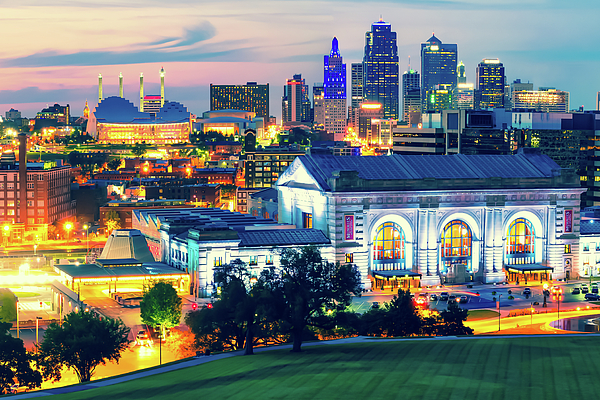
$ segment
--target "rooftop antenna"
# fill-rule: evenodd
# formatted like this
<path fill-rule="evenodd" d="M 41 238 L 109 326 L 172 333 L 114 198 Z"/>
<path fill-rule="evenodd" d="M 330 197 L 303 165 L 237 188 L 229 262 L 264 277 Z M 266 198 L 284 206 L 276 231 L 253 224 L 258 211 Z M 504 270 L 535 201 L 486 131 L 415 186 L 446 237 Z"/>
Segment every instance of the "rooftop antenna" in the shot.
<path fill-rule="evenodd" d="M 410 54 L 408 57 L 408 70 L 410 73 L 411 68 L 410 67 Z"/>

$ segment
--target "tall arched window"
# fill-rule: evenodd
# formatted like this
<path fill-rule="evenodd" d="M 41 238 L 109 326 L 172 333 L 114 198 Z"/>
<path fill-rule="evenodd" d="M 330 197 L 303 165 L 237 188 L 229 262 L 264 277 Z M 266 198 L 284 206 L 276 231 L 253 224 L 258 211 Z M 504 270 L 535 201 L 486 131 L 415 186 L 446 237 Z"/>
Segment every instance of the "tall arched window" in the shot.
<path fill-rule="evenodd" d="M 508 229 L 505 253 L 506 257 L 506 264 L 530 264 L 535 263 L 535 232 L 532 223 L 528 220 L 524 218 L 517 218 L 510 224 Z"/>
<path fill-rule="evenodd" d="M 393 222 L 386 222 L 378 227 L 373 240 L 373 270 L 394 270 L 405 269 L 405 236 L 401 227 L 397 224 Z"/>
<path fill-rule="evenodd" d="M 444 227 L 441 238 L 441 261 L 445 268 L 456 263 L 466 264 L 469 271 L 471 267 L 472 245 L 472 235 L 471 230 L 465 222 L 458 220 L 453 220 Z"/>

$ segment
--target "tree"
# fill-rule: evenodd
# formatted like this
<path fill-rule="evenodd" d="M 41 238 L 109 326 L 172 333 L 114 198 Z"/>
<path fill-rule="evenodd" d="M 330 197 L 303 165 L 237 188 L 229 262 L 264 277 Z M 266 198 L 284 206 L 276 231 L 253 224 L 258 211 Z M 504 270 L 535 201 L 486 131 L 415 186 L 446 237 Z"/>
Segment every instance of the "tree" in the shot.
<path fill-rule="evenodd" d="M 150 289 L 146 291 L 140 304 L 141 316 L 142 322 L 154 328 L 160 327 L 161 331 L 161 338 L 165 337 L 167 328 L 172 328 L 179 325 L 182 313 L 182 300 L 178 295 L 176 290 L 170 283 L 163 281 L 157 281 Z"/>
<path fill-rule="evenodd" d="M 147 151 L 147 145 L 142 143 L 136 143 L 132 148 L 132 154 L 138 158 L 142 157 Z"/>
<path fill-rule="evenodd" d="M 421 325 L 421 320 L 414 306 L 409 290 L 405 291 L 399 288 L 397 297 L 396 294 L 389 303 L 385 303 L 384 306 L 385 313 L 383 326 L 388 336 L 408 336 L 419 333 Z"/>
<path fill-rule="evenodd" d="M 0 322 L 0 394 L 7 393 L 9 388 L 17 381 L 20 386 L 28 387 L 30 389 L 40 387 L 42 380 L 40 372 L 32 369 L 31 365 L 32 357 L 26 350 L 22 340 L 12 337 L 10 334 L 11 323 Z"/>
<path fill-rule="evenodd" d="M 441 312 L 441 316 L 443 323 L 440 328 L 442 335 L 469 335 L 473 334 L 473 329 L 472 329 L 463 325 L 466 320 L 468 315 L 468 310 L 460 308 L 456 301 L 449 301 L 447 309 Z"/>
<path fill-rule="evenodd" d="M 253 346 L 261 341 L 265 342 L 269 337 L 276 336 L 278 324 L 272 317 L 278 314 L 271 311 L 276 304 L 273 300 L 271 293 L 265 286 L 264 276 L 253 277 L 243 261 L 237 259 L 220 267 L 214 273 L 214 282 L 220 289 L 219 299 L 213 303 L 213 308 L 205 308 L 189 313 L 186 317 L 186 322 L 196 337 L 197 344 L 201 347 L 208 348 L 212 350 L 230 350 L 245 349 L 245 355 L 253 355 Z"/>
<path fill-rule="evenodd" d="M 106 213 L 105 218 L 106 229 L 108 234 L 112 233 L 112 231 L 116 229 L 120 229 L 121 225 L 121 221 L 118 212 L 115 210 L 110 210 Z"/>
<path fill-rule="evenodd" d="M 118 362 L 121 356 L 121 352 L 128 347 L 128 337 L 130 329 L 119 319 L 105 318 L 101 319 L 95 314 L 81 310 L 66 315 L 61 326 L 53 322 L 45 332 L 44 341 L 38 346 L 37 363 L 42 372 L 44 379 L 60 380 L 63 367 L 74 368 L 80 382 L 86 382 L 90 381 L 96 367 L 101 364 L 105 365 L 107 361 Z"/>
<path fill-rule="evenodd" d="M 361 288 L 360 281 L 360 276 L 356 266 L 349 264 L 342 265 L 331 263 L 323 259 L 319 249 L 313 246 L 304 246 L 300 250 L 292 249 L 284 249 L 281 254 L 280 269 L 271 271 L 265 271 L 265 284 L 277 298 L 277 302 L 283 306 L 281 318 L 286 322 L 293 337 L 293 352 L 300 352 L 303 332 L 307 326 L 316 326 L 328 329 L 334 325 L 334 314 L 336 310 L 343 310 L 350 304 L 353 295 L 360 295 Z"/>
<path fill-rule="evenodd" d="M 121 159 L 119 158 L 115 158 L 107 162 L 107 164 L 108 168 L 113 171 L 117 170 L 120 167 L 121 163 Z"/>

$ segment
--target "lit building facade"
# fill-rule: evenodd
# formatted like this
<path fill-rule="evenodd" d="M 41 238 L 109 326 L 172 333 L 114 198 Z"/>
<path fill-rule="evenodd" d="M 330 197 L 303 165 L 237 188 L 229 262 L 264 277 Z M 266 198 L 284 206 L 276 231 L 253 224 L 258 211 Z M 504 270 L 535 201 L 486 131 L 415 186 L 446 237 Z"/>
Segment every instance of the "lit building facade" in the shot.
<path fill-rule="evenodd" d="M 259 84 L 256 82 L 247 82 L 247 85 L 210 85 L 210 103 L 211 111 L 226 110 L 233 109 L 254 112 L 258 117 L 269 118 L 269 84 Z"/>
<path fill-rule="evenodd" d="M 324 98 L 324 88 L 322 83 L 315 83 L 313 86 L 313 123 L 316 128 L 320 128 L 324 127 L 325 121 Z"/>
<path fill-rule="evenodd" d="M 440 156 L 340 157 L 321 155 L 299 157 L 277 182 L 276 186 L 279 191 L 279 222 L 300 225 L 309 218 L 313 223 L 313 227 L 327 233 L 335 252 L 335 261 L 357 264 L 364 288 L 414 287 L 444 283 L 478 281 L 489 283 L 508 280 L 525 282 L 581 276 L 579 253 L 579 198 L 583 191 L 573 171 L 562 170 L 549 158 L 529 149 L 512 156 Z"/>
<path fill-rule="evenodd" d="M 427 91 L 426 96 L 427 112 L 439 112 L 443 110 L 447 110 L 452 108 L 452 91 L 453 93 L 452 85 L 437 85 L 432 89 Z"/>
<path fill-rule="evenodd" d="M 324 128 L 328 133 L 333 134 L 335 140 L 339 140 L 343 139 L 346 129 L 347 110 L 346 93 L 346 64 L 343 63 L 343 59 L 339 51 L 338 40 L 334 37 L 332 41 L 332 46 L 329 56 L 324 56 Z"/>
<path fill-rule="evenodd" d="M 514 109 L 530 109 L 542 112 L 559 112 L 564 113 L 569 112 L 570 103 L 569 102 L 569 92 L 562 91 L 560 90 L 551 89 L 547 90 L 541 90 L 535 91 L 531 90 L 513 91 L 512 94 L 512 104 Z"/>
<path fill-rule="evenodd" d="M 473 109 L 475 97 L 474 92 L 474 85 L 471 83 L 458 83 L 456 87 L 452 90 L 452 109 Z"/>
<path fill-rule="evenodd" d="M 363 88 L 364 82 L 363 63 L 351 63 L 351 107 L 354 109 L 359 107 L 360 103 L 362 103 L 364 99 L 364 93 Z"/>
<path fill-rule="evenodd" d="M 162 99 L 160 95 L 145 95 L 143 98 L 143 106 L 142 111 L 149 114 L 154 115 L 158 114 L 161 108 Z"/>
<path fill-rule="evenodd" d="M 43 109 L 36 114 L 36 119 L 41 120 L 56 120 L 57 124 L 69 125 L 70 117 L 70 107 L 68 103 L 66 106 L 61 106 L 58 104 L 54 104 L 54 105 Z"/>
<path fill-rule="evenodd" d="M 391 31 L 391 24 L 387 23 L 380 19 L 379 21 L 372 24 L 371 31 L 366 32 L 365 37 L 365 46 L 363 62 L 363 69 L 364 81 L 363 92 L 365 101 L 382 104 L 383 108 L 383 117 L 387 119 L 399 119 L 399 63 L 397 47 L 397 39 L 396 32 Z"/>
<path fill-rule="evenodd" d="M 484 59 L 478 64 L 476 77 L 477 86 L 478 108 L 482 109 L 491 108 L 504 108 L 505 88 L 505 69 L 502 63 L 497 59 Z"/>
<path fill-rule="evenodd" d="M 309 122 L 310 118 L 310 112 L 311 106 L 309 98 L 309 90 L 301 74 L 295 74 L 292 79 L 287 79 L 286 84 L 284 87 L 284 95 L 282 98 L 282 122 Z"/>
<path fill-rule="evenodd" d="M 421 45 L 421 93 L 423 104 L 423 112 L 433 111 L 429 108 L 433 103 L 430 102 L 427 93 L 435 90 L 437 85 L 446 85 L 450 93 L 457 83 L 457 62 L 458 52 L 456 44 L 444 44 L 434 35 Z"/>
<path fill-rule="evenodd" d="M 140 113 L 132 103 L 122 98 L 114 96 L 103 99 L 93 112 L 97 137 L 100 143 L 115 144 L 131 144 L 144 142 L 150 144 L 171 144 L 188 142 L 192 126 L 191 115 L 181 103 L 171 102 L 165 103 L 155 118 L 149 113 Z"/>
<path fill-rule="evenodd" d="M 366 102 L 361 104 L 357 111 L 358 131 L 358 137 L 362 140 L 373 144 L 378 136 L 378 132 L 373 132 L 373 120 L 384 119 L 384 110 L 382 104 L 369 102 Z"/>
<path fill-rule="evenodd" d="M 421 104 L 420 75 L 417 71 L 410 69 L 403 73 L 402 80 L 403 113 L 403 121 L 407 122 L 412 125 L 420 122 L 420 115 L 422 107 Z"/>

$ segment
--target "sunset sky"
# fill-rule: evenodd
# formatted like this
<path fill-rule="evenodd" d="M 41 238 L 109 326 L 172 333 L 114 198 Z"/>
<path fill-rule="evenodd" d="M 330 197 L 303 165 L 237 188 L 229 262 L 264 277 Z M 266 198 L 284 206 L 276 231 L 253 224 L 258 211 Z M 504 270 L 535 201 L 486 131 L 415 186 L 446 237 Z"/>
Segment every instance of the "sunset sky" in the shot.
<path fill-rule="evenodd" d="M 243 84 L 250 80 L 270 84 L 270 112 L 280 120 L 284 80 L 300 72 L 309 85 L 323 81 L 323 55 L 328 54 L 332 37 L 337 36 L 341 53 L 347 65 L 362 60 L 365 33 L 380 16 L 397 32 L 401 73 L 407 69 L 409 55 L 413 69 L 420 70 L 420 43 L 428 39 L 433 31 L 442 42 L 458 43 L 459 57 L 466 65 L 468 82 L 475 82 L 475 66 L 484 58 L 501 58 L 510 82 L 517 78 L 534 83 L 534 87 L 550 86 L 571 92 L 571 108 L 594 109 L 596 92 L 600 90 L 599 62 L 600 54 L 595 48 L 600 2 L 585 0 L 574 2 L 551 0 L 475 0 L 457 1 L 447 0 L 341 1 L 257 1 L 225 0 L 210 2 L 202 0 L 106 0 L 0 1 L 0 66 L 0 114 L 14 106 L 30 118 L 47 104 L 71 104 L 73 116 L 81 115 L 85 100 L 89 100 L 91 109 L 97 104 L 97 77 L 100 72 L 104 78 L 104 96 L 117 95 L 119 71 L 124 75 L 125 97 L 138 106 L 139 74 L 144 72 L 146 94 L 159 94 L 159 71 L 162 65 L 166 71 L 166 96 L 168 100 L 181 102 L 194 114 L 209 110 L 209 84 Z"/>

